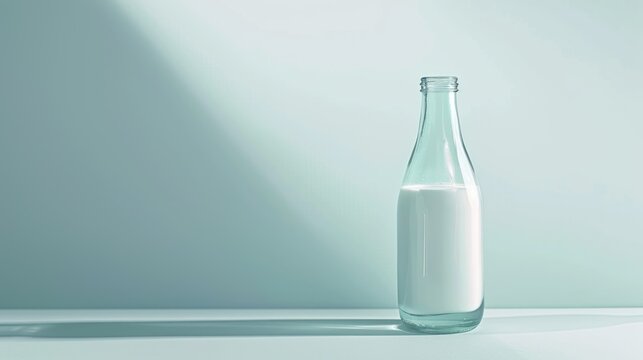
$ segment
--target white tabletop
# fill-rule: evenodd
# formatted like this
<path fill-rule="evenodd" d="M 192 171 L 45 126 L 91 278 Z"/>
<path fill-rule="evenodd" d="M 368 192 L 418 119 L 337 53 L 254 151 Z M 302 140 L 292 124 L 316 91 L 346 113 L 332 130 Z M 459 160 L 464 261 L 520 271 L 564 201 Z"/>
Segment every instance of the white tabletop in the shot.
<path fill-rule="evenodd" d="M 396 309 L 356 310 L 0 310 L 0 359 L 296 359 L 592 359 L 643 359 L 643 308 L 621 308 L 617 309 L 488 309 L 479 328 L 470 333 L 450 335 L 416 335 L 400 329 Z"/>

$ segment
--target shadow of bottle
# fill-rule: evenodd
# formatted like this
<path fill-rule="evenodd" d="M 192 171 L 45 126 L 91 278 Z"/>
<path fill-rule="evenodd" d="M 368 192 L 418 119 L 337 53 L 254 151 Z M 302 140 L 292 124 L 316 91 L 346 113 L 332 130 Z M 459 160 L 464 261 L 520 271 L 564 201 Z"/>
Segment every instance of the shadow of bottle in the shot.
<path fill-rule="evenodd" d="M 142 337 L 258 337 L 281 336 L 395 336 L 424 335 L 396 319 L 277 319 L 273 320 L 219 320 L 197 321 L 108 321 L 74 322 L 30 323 L 0 324 L 0 337 L 69 338 L 119 338 Z M 493 317 L 485 319 L 479 328 L 468 334 L 479 336 L 530 333 L 541 333 L 598 328 L 643 322 L 643 315 L 591 315 L 575 314 L 573 315 L 544 315 Z"/>
<path fill-rule="evenodd" d="M 70 322 L 31 324 L 8 324 L 0 325 L 0 336 L 9 337 L 62 338 L 163 337 L 205 337 L 209 336 L 222 337 L 234 336 L 238 337 L 269 336 L 350 336 L 415 335 L 421 334 L 403 324 L 400 320 L 388 319 L 322 319 L 308 320 L 296 319 L 298 320 L 228 320 L 206 321 L 143 321 L 129 322 L 125 321 L 111 322 Z"/>

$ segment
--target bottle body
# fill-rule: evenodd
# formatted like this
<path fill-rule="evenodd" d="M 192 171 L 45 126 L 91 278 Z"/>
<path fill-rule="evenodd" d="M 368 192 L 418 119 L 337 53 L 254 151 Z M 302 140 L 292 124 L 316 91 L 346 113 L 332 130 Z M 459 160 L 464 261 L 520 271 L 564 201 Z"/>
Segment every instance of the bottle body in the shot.
<path fill-rule="evenodd" d="M 421 331 L 437 333 L 451 333 L 471 330 L 479 324 L 483 312 L 482 233 L 480 191 L 460 133 L 455 100 L 456 78 L 423 78 L 423 100 L 421 121 L 417 139 L 398 198 L 398 303 L 401 317 L 404 322 Z M 433 88 L 428 82 L 432 79 L 436 79 Z"/>

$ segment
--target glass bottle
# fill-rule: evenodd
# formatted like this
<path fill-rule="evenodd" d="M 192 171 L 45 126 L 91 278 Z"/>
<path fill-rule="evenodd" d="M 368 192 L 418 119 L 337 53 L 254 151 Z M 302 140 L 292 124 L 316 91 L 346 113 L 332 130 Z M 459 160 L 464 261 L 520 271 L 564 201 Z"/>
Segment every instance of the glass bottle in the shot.
<path fill-rule="evenodd" d="M 416 142 L 406 170 L 398 201 L 398 304 L 401 318 L 404 323 L 418 330 L 430 333 L 452 333 L 470 331 L 480 323 L 484 309 L 482 263 L 481 203 L 479 186 L 475 178 L 474 171 L 462 139 L 456 105 L 457 77 L 425 77 L 421 79 L 422 102 L 420 123 Z"/>

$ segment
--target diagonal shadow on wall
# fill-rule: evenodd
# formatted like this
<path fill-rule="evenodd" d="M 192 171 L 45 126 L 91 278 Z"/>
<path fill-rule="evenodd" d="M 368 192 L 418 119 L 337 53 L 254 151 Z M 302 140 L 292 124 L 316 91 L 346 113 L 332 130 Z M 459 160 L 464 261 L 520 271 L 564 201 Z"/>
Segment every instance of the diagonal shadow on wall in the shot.
<path fill-rule="evenodd" d="M 0 167 L 3 171 L 0 186 L 0 271 L 0 308 L 167 308 L 222 307 L 359 307 L 362 295 L 369 292 L 351 272 L 351 264 L 340 262 L 334 253 L 341 250 L 325 248 L 317 235 L 307 228 L 262 179 L 261 175 L 239 154 L 239 147 L 217 130 L 217 122 L 235 121 L 231 118 L 213 118 L 195 101 L 158 55 L 116 9 L 104 2 L 65 0 L 55 2 L 27 1 L 4 2 L 0 7 L 0 79 Z"/>

